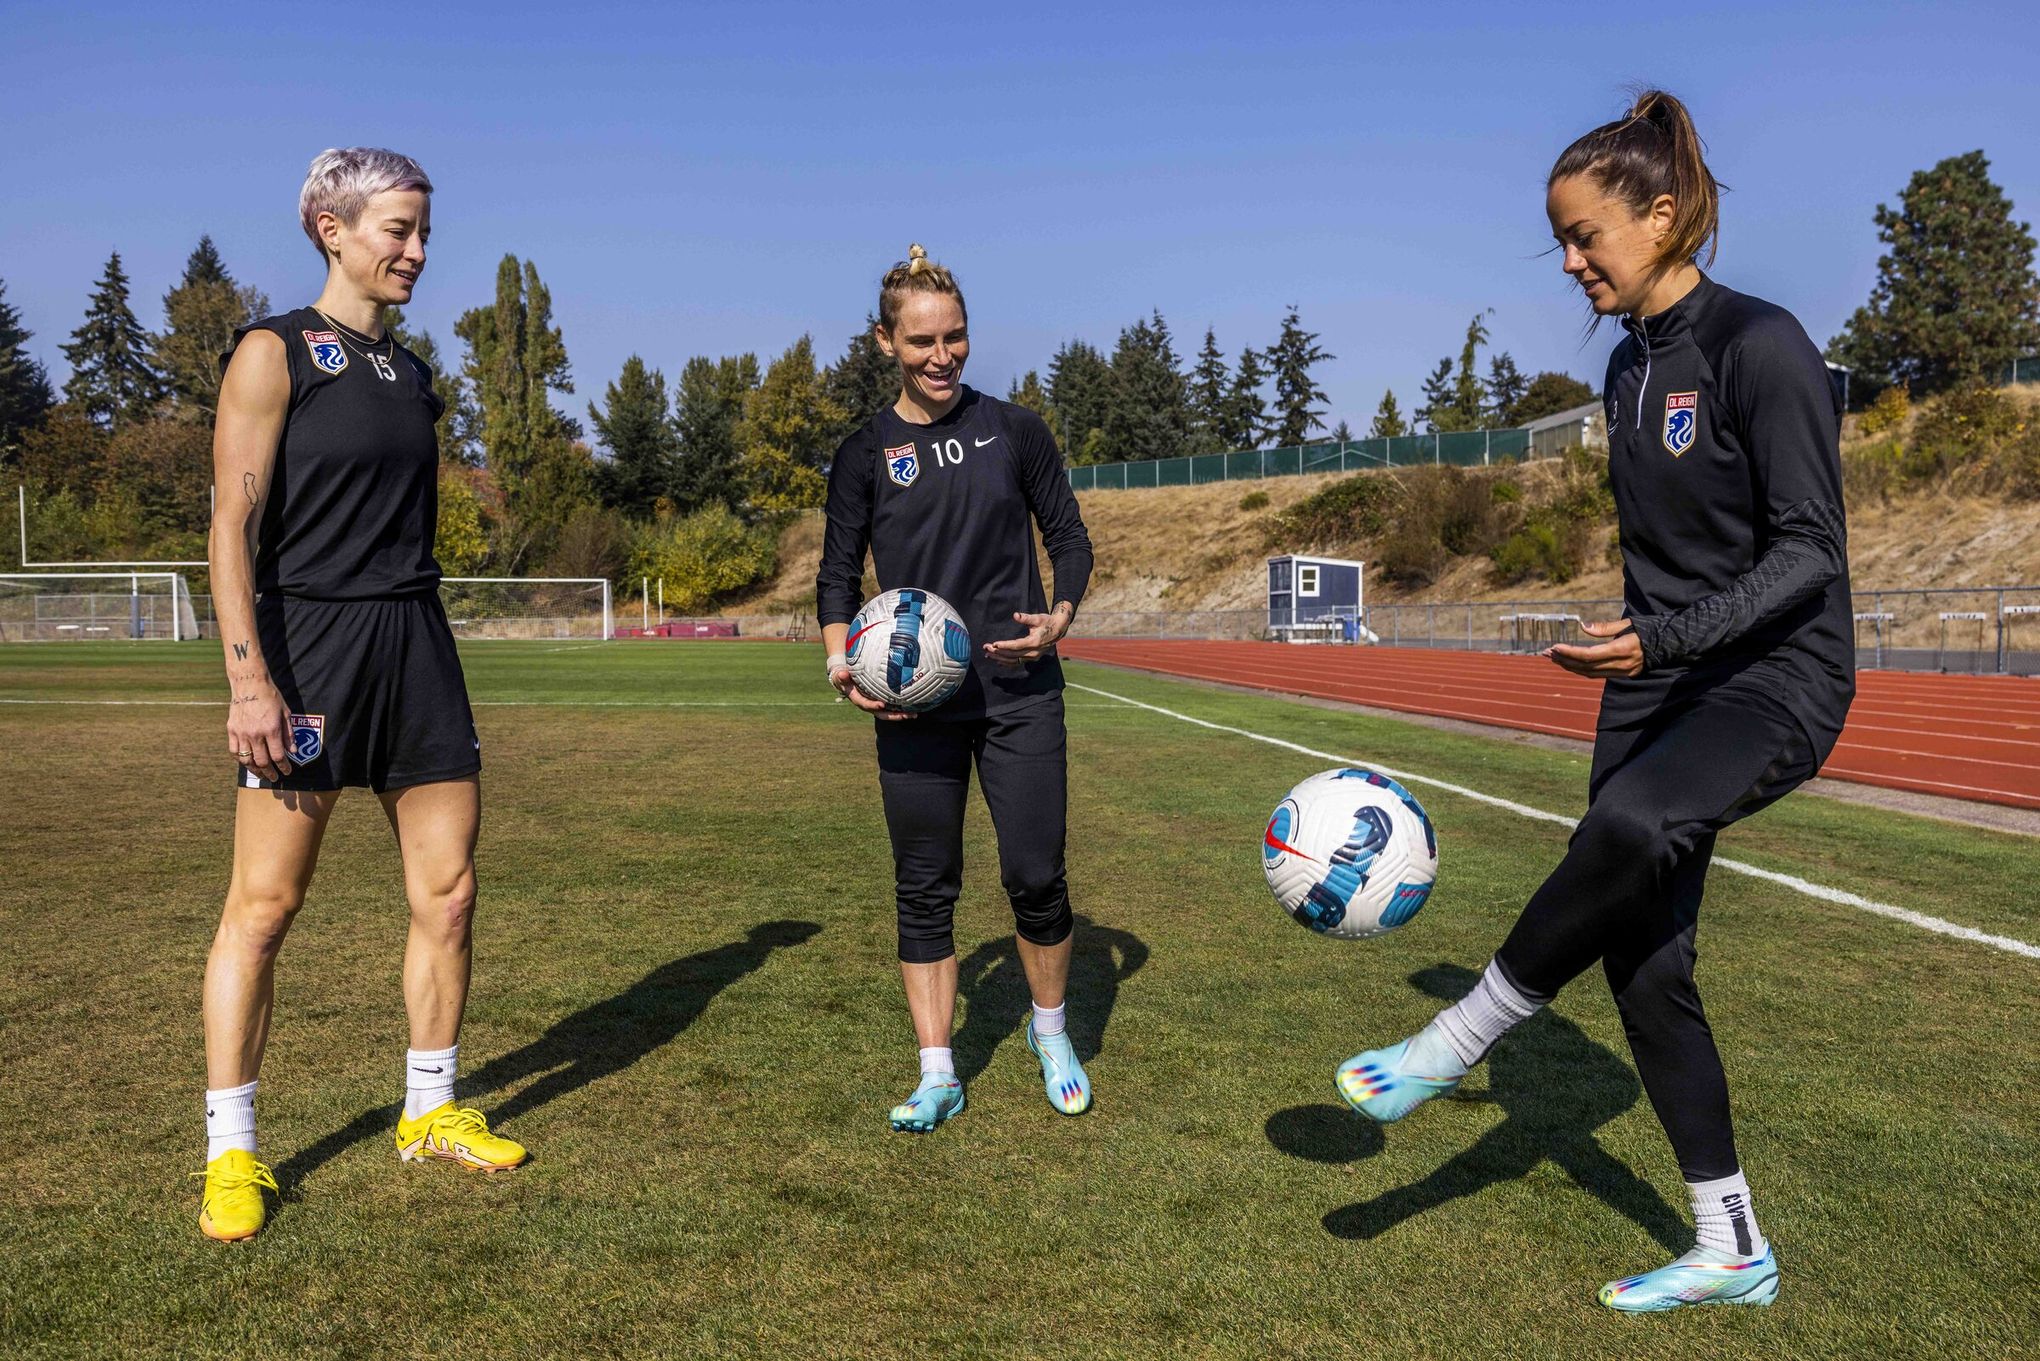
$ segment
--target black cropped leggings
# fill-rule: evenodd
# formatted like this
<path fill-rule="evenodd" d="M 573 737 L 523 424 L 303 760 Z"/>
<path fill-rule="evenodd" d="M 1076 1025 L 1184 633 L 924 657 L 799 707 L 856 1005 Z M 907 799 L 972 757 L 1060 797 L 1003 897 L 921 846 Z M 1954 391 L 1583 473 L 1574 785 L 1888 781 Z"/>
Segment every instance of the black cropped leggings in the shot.
<path fill-rule="evenodd" d="M 1707 694 L 1627 727 L 1603 726 L 1595 745 L 1589 807 L 1559 865 L 1532 897 L 1495 958 L 1505 975 L 1527 998 L 1544 1003 L 1598 959 L 1613 992 L 1642 1082 L 1689 1182 L 1729 1176 L 1738 1170 L 1725 1073 L 1694 980 L 1697 919 L 1717 831 L 1781 798 L 1815 773 L 1820 761 L 1800 726 L 1776 700 L 1740 689 Z"/>
<path fill-rule="evenodd" d="M 911 963 L 931 963 L 953 956 L 952 916 L 962 881 L 965 807 L 973 761 L 994 826 L 1003 882 L 1021 939 L 1046 947 L 1069 938 L 1074 923 L 1064 874 L 1067 806 L 1066 735 L 1062 697 L 1059 692 L 1018 708 L 980 718 L 954 721 L 925 718 L 875 721 L 881 791 L 895 862 L 900 959 Z"/>

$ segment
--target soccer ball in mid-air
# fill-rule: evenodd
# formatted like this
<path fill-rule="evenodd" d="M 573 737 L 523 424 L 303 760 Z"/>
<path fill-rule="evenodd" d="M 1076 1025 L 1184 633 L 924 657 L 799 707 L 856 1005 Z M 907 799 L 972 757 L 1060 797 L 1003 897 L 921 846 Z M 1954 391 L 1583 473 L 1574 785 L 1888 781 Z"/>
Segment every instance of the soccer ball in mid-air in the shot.
<path fill-rule="evenodd" d="M 971 642 L 967 628 L 949 603 L 931 592 L 911 588 L 885 591 L 867 602 L 853 619 L 845 653 L 854 682 L 865 695 L 897 709 L 916 712 L 931 710 L 949 699 L 961 685 L 971 662 Z"/>
<path fill-rule="evenodd" d="M 1296 785 L 1275 810 L 1264 833 L 1264 870 L 1269 887 L 1290 918 L 1318 933 L 1349 940 L 1371 937 L 1403 925 L 1425 904 L 1438 872 L 1438 846 L 1434 827 L 1420 804 L 1396 780 L 1366 769 L 1339 769 L 1320 773 Z"/>

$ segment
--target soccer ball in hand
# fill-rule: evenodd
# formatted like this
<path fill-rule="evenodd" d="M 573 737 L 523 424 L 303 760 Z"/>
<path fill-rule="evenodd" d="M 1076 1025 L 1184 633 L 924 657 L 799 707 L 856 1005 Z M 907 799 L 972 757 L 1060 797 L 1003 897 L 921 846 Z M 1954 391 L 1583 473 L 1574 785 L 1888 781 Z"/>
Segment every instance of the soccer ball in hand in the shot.
<path fill-rule="evenodd" d="M 912 588 L 885 591 L 865 604 L 852 621 L 845 651 L 854 683 L 867 696 L 900 710 L 919 712 L 931 710 L 949 699 L 960 688 L 971 661 L 971 641 L 967 629 L 949 603 L 931 592 Z"/>
<path fill-rule="evenodd" d="M 1422 907 L 1432 889 L 1438 870 L 1438 848 L 1434 826 L 1419 803 L 1394 779 L 1362 768 L 1325 771 L 1296 785 L 1276 809 L 1264 832 L 1264 870 L 1269 887 L 1290 918 L 1318 933 L 1345 939 L 1366 939 L 1405 924 Z"/>

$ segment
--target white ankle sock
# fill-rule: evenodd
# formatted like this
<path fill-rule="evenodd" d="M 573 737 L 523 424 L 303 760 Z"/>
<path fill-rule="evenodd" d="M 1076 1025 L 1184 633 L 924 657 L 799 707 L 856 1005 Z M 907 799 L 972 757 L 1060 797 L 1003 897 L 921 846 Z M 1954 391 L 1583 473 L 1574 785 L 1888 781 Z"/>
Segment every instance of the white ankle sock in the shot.
<path fill-rule="evenodd" d="M 1541 1006 L 1518 991 L 1491 960 L 1472 992 L 1451 1007 L 1440 1012 L 1427 1030 L 1434 1028 L 1462 1063 L 1469 1068 L 1482 1060 L 1492 1046 L 1509 1030 L 1533 1014 Z"/>
<path fill-rule="evenodd" d="M 1032 1007 L 1034 1031 L 1037 1037 L 1046 1037 L 1063 1033 L 1065 1029 L 1065 1012 L 1066 1004 L 1059 1004 L 1053 1008 L 1042 1008 L 1037 1004 Z"/>
<path fill-rule="evenodd" d="M 1698 1245 L 1747 1257 L 1759 1256 L 1766 1250 L 1766 1243 L 1758 1227 L 1751 1203 L 1751 1193 L 1745 1175 L 1739 1170 L 1730 1176 L 1700 1183 L 1686 1183 L 1693 1202 Z"/>
<path fill-rule="evenodd" d="M 407 1050 L 405 1116 L 413 1119 L 451 1101 L 454 1095 L 458 1044 L 443 1050 L 435 1051 Z"/>
<path fill-rule="evenodd" d="M 920 1067 L 923 1078 L 932 1075 L 954 1075 L 953 1053 L 951 1047 L 927 1047 L 919 1049 Z"/>
<path fill-rule="evenodd" d="M 252 1081 L 239 1087 L 205 1091 L 208 1164 L 229 1149 L 240 1149 L 253 1153 L 256 1149 L 254 1101 L 258 1083 Z"/>

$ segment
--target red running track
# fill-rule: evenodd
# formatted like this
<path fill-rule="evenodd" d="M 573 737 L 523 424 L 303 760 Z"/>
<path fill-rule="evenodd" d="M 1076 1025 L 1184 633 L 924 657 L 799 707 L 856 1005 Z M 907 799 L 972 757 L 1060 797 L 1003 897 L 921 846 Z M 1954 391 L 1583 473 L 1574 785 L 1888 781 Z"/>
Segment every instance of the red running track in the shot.
<path fill-rule="evenodd" d="M 1593 737 L 1602 683 L 1572 675 L 1540 657 L 1422 649 L 1329 647 L 1277 643 L 1066 638 L 1058 650 L 1072 658 L 1185 677 L 1588 740 Z M 2028 678 L 1863 671 L 1845 730 L 1822 776 L 1949 797 L 2040 809 L 2040 681 Z"/>

